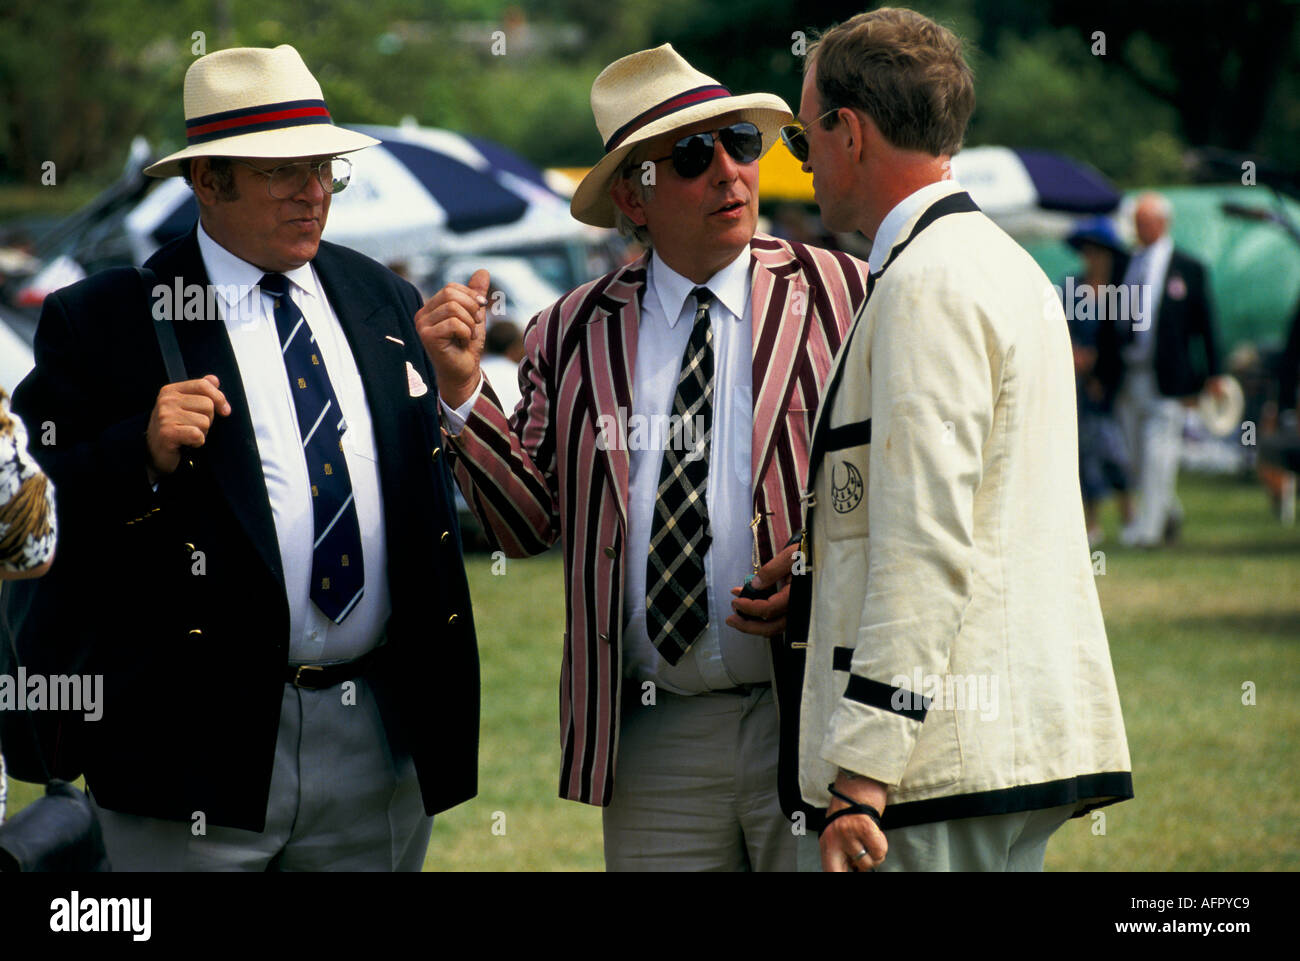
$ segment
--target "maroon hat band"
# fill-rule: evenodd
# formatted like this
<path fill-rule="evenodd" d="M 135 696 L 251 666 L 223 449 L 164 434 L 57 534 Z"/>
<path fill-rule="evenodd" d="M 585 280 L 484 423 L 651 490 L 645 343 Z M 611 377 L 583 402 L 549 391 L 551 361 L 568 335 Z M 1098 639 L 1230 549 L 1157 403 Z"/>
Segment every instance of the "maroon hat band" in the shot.
<path fill-rule="evenodd" d="M 728 89 L 720 85 L 707 85 L 688 90 L 669 99 L 643 112 L 618 129 L 605 144 L 606 153 L 611 152 L 635 132 L 656 120 L 700 103 L 733 96 Z"/>

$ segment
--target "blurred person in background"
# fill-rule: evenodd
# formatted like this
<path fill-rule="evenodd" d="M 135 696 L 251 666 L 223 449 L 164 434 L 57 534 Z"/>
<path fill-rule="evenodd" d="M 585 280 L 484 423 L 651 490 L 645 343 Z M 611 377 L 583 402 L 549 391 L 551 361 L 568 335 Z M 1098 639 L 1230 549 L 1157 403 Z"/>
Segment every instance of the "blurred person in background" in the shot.
<path fill-rule="evenodd" d="M 1115 295 L 1127 269 L 1128 255 L 1109 220 L 1100 216 L 1080 224 L 1066 241 L 1080 253 L 1085 271 L 1064 288 L 1066 315 L 1069 322 L 1077 383 L 1080 477 L 1090 546 L 1097 546 L 1105 538 L 1099 519 L 1099 506 L 1112 492 L 1118 495 L 1123 525 L 1132 523 L 1133 506 L 1129 491 L 1128 454 L 1122 430 L 1112 414 L 1121 371 L 1116 333 L 1118 299 Z"/>
<path fill-rule="evenodd" d="M 518 381 L 518 366 L 524 355 L 523 335 L 517 324 L 510 320 L 501 319 L 488 322 L 481 366 L 484 375 L 496 394 L 506 412 L 513 413 L 521 397 Z"/>
<path fill-rule="evenodd" d="M 1206 387 L 1217 396 L 1222 392 L 1207 272 L 1203 264 L 1175 249 L 1169 232 L 1173 210 L 1167 198 L 1154 192 L 1139 196 L 1133 216 L 1139 245 L 1130 260 L 1122 282 L 1129 287 L 1130 299 L 1140 297 L 1140 308 L 1133 311 L 1128 324 L 1119 323 L 1117 333 L 1123 370 L 1114 410 L 1125 434 L 1138 501 L 1133 520 L 1122 530 L 1121 541 L 1127 546 L 1151 548 L 1178 540 L 1184 513 L 1175 491 L 1186 411 Z"/>

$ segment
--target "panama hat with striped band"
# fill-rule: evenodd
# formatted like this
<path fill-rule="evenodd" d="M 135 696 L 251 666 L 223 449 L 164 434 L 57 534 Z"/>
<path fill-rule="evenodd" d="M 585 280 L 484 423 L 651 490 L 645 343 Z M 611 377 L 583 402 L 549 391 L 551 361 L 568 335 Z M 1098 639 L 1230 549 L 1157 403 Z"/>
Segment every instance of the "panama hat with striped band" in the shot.
<path fill-rule="evenodd" d="M 714 79 L 694 69 L 669 44 L 625 56 L 606 67 L 594 81 L 591 93 L 592 111 L 605 148 L 605 157 L 586 174 L 571 198 L 571 213 L 577 220 L 599 227 L 613 227 L 616 222 L 616 208 L 609 195 L 609 186 L 629 153 L 639 144 L 663 134 L 721 115 L 735 113 L 758 127 L 762 135 L 764 154 L 779 138 L 779 128 L 792 120 L 792 113 L 780 97 L 763 93 L 736 96 Z"/>
<path fill-rule="evenodd" d="M 184 87 L 184 105 L 188 146 L 148 167 L 143 173 L 157 178 L 180 175 L 180 160 L 217 156 L 264 158 L 270 159 L 327 156 L 355 151 L 381 143 L 374 138 L 333 125 L 320 87 L 295 48 L 283 44 L 275 48 L 235 48 L 214 52 L 198 59 L 187 70 Z"/>

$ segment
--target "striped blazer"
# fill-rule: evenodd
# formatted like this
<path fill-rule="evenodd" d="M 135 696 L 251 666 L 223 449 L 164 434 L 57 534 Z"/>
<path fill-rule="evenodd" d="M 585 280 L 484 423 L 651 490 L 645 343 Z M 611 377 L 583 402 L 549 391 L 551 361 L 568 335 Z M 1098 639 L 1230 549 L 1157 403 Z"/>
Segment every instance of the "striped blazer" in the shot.
<path fill-rule="evenodd" d="M 457 480 L 472 510 L 508 556 L 529 556 L 562 541 L 566 576 L 566 626 L 561 673 L 562 797 L 603 806 L 611 801 L 618 736 L 622 666 L 620 654 L 630 459 L 625 445 L 602 442 L 601 424 L 626 423 L 617 410 L 631 411 L 640 306 L 647 278 L 648 255 L 572 291 L 529 321 L 519 373 L 522 398 L 509 420 L 486 385 L 459 434 L 449 437 Z M 761 558 L 770 559 L 801 526 L 800 494 L 806 481 L 810 434 L 822 389 L 842 337 L 865 296 L 867 265 L 849 256 L 759 234 L 750 242 L 754 404 L 752 459 L 753 507 L 766 519 L 758 532 Z M 782 796 L 791 811 L 798 803 L 795 750 L 803 651 L 791 651 L 780 636 L 771 644 L 777 701 L 791 707 L 782 717 Z"/>

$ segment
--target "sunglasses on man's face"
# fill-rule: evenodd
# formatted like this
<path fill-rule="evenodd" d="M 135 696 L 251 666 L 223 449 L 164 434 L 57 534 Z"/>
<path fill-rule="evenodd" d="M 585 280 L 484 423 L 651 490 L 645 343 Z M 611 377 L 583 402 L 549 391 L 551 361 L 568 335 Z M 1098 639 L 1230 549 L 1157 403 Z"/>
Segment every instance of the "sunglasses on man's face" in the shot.
<path fill-rule="evenodd" d="M 839 108 L 835 108 L 826 112 L 807 125 L 799 121 L 784 125 L 780 129 L 780 136 L 783 143 L 790 152 L 801 164 L 807 162 L 810 149 L 806 134 L 806 128 L 819 122 L 825 117 L 833 113 L 837 113 Z"/>
<path fill-rule="evenodd" d="M 675 172 L 684 179 L 693 179 L 709 169 L 714 158 L 715 132 L 701 132 L 684 137 L 675 144 L 671 155 L 655 159 L 655 164 L 671 158 Z M 726 151 L 737 163 L 748 164 L 757 160 L 762 153 L 762 136 L 756 125 L 750 122 L 741 122 L 716 130 L 716 136 Z"/>

